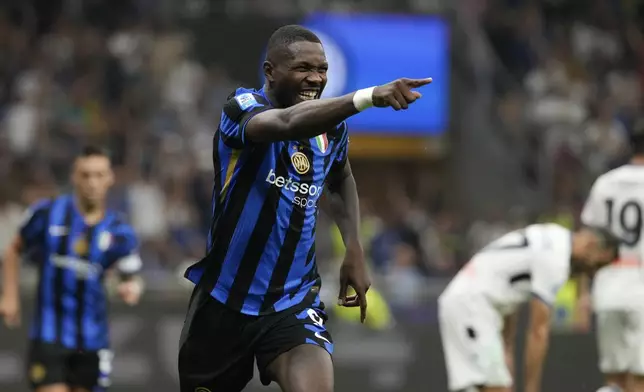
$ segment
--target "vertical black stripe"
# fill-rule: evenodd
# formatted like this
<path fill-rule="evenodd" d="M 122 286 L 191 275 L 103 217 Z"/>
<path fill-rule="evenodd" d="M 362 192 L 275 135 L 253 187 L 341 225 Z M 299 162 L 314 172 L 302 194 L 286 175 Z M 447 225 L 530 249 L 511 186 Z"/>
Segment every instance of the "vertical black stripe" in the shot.
<path fill-rule="evenodd" d="M 282 188 L 276 186 L 272 186 L 267 193 L 262 206 L 259 212 L 258 218 L 243 255 L 238 270 L 231 288 L 229 297 L 227 303 L 232 309 L 241 310 L 246 297 L 254 279 L 259 264 L 269 238 L 275 224 L 282 190 Z M 276 178 L 283 177 L 288 178 L 288 167 L 290 160 L 288 144 L 285 144 L 281 149 L 279 157 L 276 161 L 276 165 L 275 172 Z"/>
<path fill-rule="evenodd" d="M 335 154 L 334 153 L 332 150 L 330 153 L 325 156 L 324 161 L 323 167 L 324 173 L 328 173 L 328 169 L 330 165 L 331 161 L 331 157 Z M 337 145 L 334 141 L 334 149 L 336 145 Z"/>
<path fill-rule="evenodd" d="M 250 155 L 240 170 L 235 182 L 227 192 L 231 192 L 230 197 L 231 202 L 227 207 L 226 211 L 221 211 L 217 213 L 218 217 L 216 222 L 214 222 L 213 239 L 213 246 L 211 250 L 208 254 L 201 262 L 205 263 L 206 268 L 203 276 L 199 283 L 210 292 L 218 280 L 225 257 L 228 252 L 228 248 L 235 230 L 236 226 L 241 215 L 254 182 L 269 149 L 271 145 L 265 144 L 254 147 L 252 151 L 246 152 Z M 224 225 L 219 223 L 224 221 Z"/>
<path fill-rule="evenodd" d="M 316 241 L 314 240 L 307 254 L 307 258 L 304 266 L 308 266 L 314 259 L 316 248 Z M 312 236 L 315 240 L 315 237 L 317 225 L 315 225 L 312 231 L 311 237 Z"/>
<path fill-rule="evenodd" d="M 54 307 L 56 319 L 56 341 L 62 343 L 64 329 L 63 322 L 65 314 L 63 303 L 63 299 L 65 290 L 64 285 L 64 278 L 65 270 L 58 266 L 54 266 Z M 70 238 L 74 236 L 72 235 L 73 205 L 73 201 L 71 200 L 65 202 L 64 220 L 62 225 L 66 230 L 64 234 L 59 239 L 58 248 L 55 254 L 62 256 L 69 256 L 69 246 Z"/>
<path fill-rule="evenodd" d="M 38 255 L 39 264 L 38 269 L 38 285 L 35 310 L 34 315 L 34 328 L 37 330 L 35 339 L 39 341 L 42 337 L 42 315 L 44 300 L 44 283 L 43 279 L 44 275 L 44 269 L 48 262 L 47 258 L 51 253 L 51 251 L 48 239 L 49 234 L 51 206 L 51 204 L 55 201 L 51 200 L 48 206 L 43 212 L 44 226 L 43 231 L 36 242 L 37 244 L 41 244 L 42 248 L 36 250 L 42 254 Z"/>
<path fill-rule="evenodd" d="M 334 179 L 340 177 L 342 174 L 342 170 L 334 170 L 339 167 L 333 167 L 334 162 L 335 163 L 337 156 L 341 151 L 340 150 L 344 137 L 344 130 L 346 129 L 346 125 L 344 122 L 341 127 L 342 131 L 335 132 L 335 135 L 333 139 L 333 150 L 325 156 L 324 165 L 324 173 L 328 174 L 327 180 L 334 181 Z M 343 169 L 341 166 L 339 169 Z"/>
<path fill-rule="evenodd" d="M 290 294 L 290 299 L 294 298 L 296 294 L 300 291 L 302 287 L 314 280 L 318 280 L 320 279 L 317 268 L 317 264 L 314 264 L 311 269 L 302 279 L 302 280 L 295 290 Z M 315 240 L 309 250 L 305 264 L 307 266 L 314 262 L 315 258 Z M 311 236 L 315 237 L 315 230 Z"/>
<path fill-rule="evenodd" d="M 270 281 L 267 293 L 264 298 L 262 306 L 260 310 L 260 315 L 269 311 L 274 311 L 274 304 L 281 299 L 284 294 L 284 286 L 293 263 L 297 247 L 302 235 L 306 214 L 306 208 L 293 203 L 293 208 L 289 222 L 289 227 L 279 253 L 279 256 Z M 310 168 L 307 173 L 300 175 L 300 183 L 312 185 L 315 163 L 315 156 L 311 150 L 310 139 L 299 141 L 303 151 L 310 163 Z"/>
<path fill-rule="evenodd" d="M 87 316 L 85 312 L 86 306 L 86 279 L 90 278 L 89 276 L 85 279 L 77 279 L 76 294 L 77 303 L 76 316 L 76 334 L 77 348 L 83 350 L 85 346 L 85 338 L 86 334 L 84 330 L 84 320 Z M 87 228 L 84 234 L 87 245 L 87 253 L 83 255 L 78 255 L 79 257 L 88 261 L 92 264 L 97 260 L 91 260 L 92 250 L 98 245 L 96 242 L 96 225 Z"/>

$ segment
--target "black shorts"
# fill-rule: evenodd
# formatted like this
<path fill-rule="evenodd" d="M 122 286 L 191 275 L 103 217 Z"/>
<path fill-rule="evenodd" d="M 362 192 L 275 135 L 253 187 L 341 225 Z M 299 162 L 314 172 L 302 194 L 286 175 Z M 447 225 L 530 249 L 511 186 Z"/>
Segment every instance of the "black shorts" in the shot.
<path fill-rule="evenodd" d="M 272 380 L 266 369 L 275 358 L 297 346 L 304 344 L 313 344 L 321 347 L 331 354 L 333 350 L 332 338 L 324 326 L 327 317 L 323 310 L 325 306 L 309 307 L 305 303 L 283 311 L 263 316 L 249 316 L 232 310 L 213 298 L 198 286 L 192 296 L 181 336 L 179 356 L 179 369 L 181 392 L 211 391 L 239 392 L 252 380 L 254 372 L 253 366 L 255 358 L 262 383 L 267 386 Z"/>
<path fill-rule="evenodd" d="M 77 388 L 92 390 L 97 387 L 109 387 L 109 374 L 111 370 L 111 361 L 112 355 L 109 350 L 91 351 L 79 351 L 68 349 L 56 344 L 33 342 L 31 344 L 27 367 L 27 377 L 33 389 L 43 386 L 61 383 L 69 385 L 72 389 Z"/>

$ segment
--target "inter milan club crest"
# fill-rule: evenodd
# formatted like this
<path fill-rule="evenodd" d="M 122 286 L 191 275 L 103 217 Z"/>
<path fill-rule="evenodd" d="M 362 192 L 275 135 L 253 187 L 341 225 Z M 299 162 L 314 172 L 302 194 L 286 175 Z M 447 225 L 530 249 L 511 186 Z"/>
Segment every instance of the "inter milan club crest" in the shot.
<path fill-rule="evenodd" d="M 315 138 L 316 144 L 320 152 L 324 154 L 327 150 L 329 145 L 328 139 L 326 133 L 325 134 L 319 135 Z"/>
<path fill-rule="evenodd" d="M 30 380 L 34 383 L 40 383 L 44 379 L 46 375 L 46 370 L 45 368 L 42 364 L 38 363 L 34 363 L 30 368 L 29 372 L 29 376 Z"/>
<path fill-rule="evenodd" d="M 310 163 L 307 157 L 304 153 L 298 151 L 291 155 L 291 162 L 293 166 L 298 174 L 303 174 L 307 173 L 310 169 Z"/>
<path fill-rule="evenodd" d="M 76 255 L 81 256 L 81 257 L 87 255 L 89 248 L 86 238 L 82 237 L 78 237 L 80 238 L 76 239 L 73 245 L 73 249 Z"/>

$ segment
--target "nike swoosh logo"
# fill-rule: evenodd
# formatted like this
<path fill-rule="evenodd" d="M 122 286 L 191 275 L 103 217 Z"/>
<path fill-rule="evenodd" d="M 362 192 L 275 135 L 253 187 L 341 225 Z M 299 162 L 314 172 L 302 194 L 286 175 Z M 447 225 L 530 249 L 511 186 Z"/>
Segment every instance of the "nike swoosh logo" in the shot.
<path fill-rule="evenodd" d="M 330 344 L 332 344 L 329 340 L 321 335 L 320 332 L 315 332 L 314 336 Z"/>

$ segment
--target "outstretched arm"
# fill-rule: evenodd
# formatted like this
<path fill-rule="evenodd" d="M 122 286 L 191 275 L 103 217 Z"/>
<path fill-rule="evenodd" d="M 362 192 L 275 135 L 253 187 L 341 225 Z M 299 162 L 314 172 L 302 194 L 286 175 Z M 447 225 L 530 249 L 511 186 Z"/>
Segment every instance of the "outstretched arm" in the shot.
<path fill-rule="evenodd" d="M 399 79 L 384 85 L 360 90 L 340 97 L 335 98 L 306 101 L 284 109 L 273 109 L 264 111 L 251 117 L 246 124 L 242 124 L 247 139 L 256 142 L 269 142 L 283 140 L 294 140 L 314 137 L 327 132 L 348 118 L 371 106 L 382 107 L 391 107 L 397 110 L 408 108 L 409 104 L 421 97 L 420 93 L 410 90 L 431 83 L 431 78 L 428 79 Z"/>

